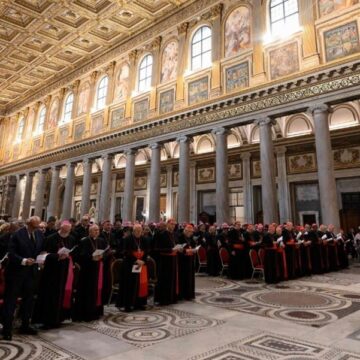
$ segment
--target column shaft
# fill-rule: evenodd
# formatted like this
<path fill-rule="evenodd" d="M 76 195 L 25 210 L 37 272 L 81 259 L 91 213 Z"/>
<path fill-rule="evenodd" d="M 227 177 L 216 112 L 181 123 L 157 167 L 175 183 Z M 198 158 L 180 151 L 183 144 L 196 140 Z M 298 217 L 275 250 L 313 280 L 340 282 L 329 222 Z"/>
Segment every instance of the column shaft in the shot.
<path fill-rule="evenodd" d="M 59 179 L 60 167 L 56 166 L 53 166 L 51 170 L 52 173 L 51 180 L 50 190 L 48 207 L 47 211 L 47 215 L 48 219 L 51 216 L 55 216 L 58 214 L 56 213 L 57 207 L 57 201 L 58 193 Z"/>
<path fill-rule="evenodd" d="M 46 176 L 47 170 L 40 170 L 38 175 L 39 175 L 37 187 L 36 192 L 35 206 L 35 210 L 34 215 L 38 216 L 42 219 L 42 212 L 44 204 L 44 197 L 46 181 Z"/>
<path fill-rule="evenodd" d="M 180 223 L 189 222 L 190 218 L 190 161 L 190 137 L 182 136 L 177 139 L 180 145 L 179 170 L 178 200 L 178 222 Z"/>
<path fill-rule="evenodd" d="M 227 139 L 228 131 L 224 128 L 217 128 L 212 131 L 216 137 L 216 222 L 219 224 L 229 221 L 229 195 L 228 172 L 228 164 L 227 143 Z"/>
<path fill-rule="evenodd" d="M 320 104 L 314 106 L 309 109 L 313 114 L 315 130 L 315 135 L 316 151 L 318 171 L 318 177 L 320 194 L 321 212 L 321 216 L 323 224 L 333 224 L 338 231 L 340 227 L 339 209 L 338 206 L 336 185 L 333 162 L 333 159 L 328 119 L 329 110 L 327 105 Z"/>
<path fill-rule="evenodd" d="M 278 181 L 279 206 L 280 220 L 280 224 L 291 220 L 290 212 L 290 196 L 287 178 L 286 161 L 286 147 L 277 147 L 276 150 L 277 157 Z"/>
<path fill-rule="evenodd" d="M 244 206 L 245 222 L 249 224 L 253 223 L 253 215 L 252 194 L 251 175 L 250 166 L 250 162 L 251 154 L 249 153 L 244 153 L 242 154 L 241 154 L 243 174 L 243 194 Z"/>
<path fill-rule="evenodd" d="M 272 125 L 272 119 L 267 118 L 256 121 L 260 128 L 260 146 L 261 168 L 262 199 L 263 223 L 268 224 L 274 222 L 278 222 L 277 197 L 275 174 L 275 162 L 273 144 L 271 127 Z"/>
<path fill-rule="evenodd" d="M 160 165 L 161 155 L 161 146 L 157 143 L 150 145 L 151 151 L 151 158 L 150 181 L 150 191 L 149 214 L 149 222 L 159 222 L 160 218 L 160 179 L 161 169 Z"/>
<path fill-rule="evenodd" d="M 108 154 L 103 156 L 103 162 L 102 177 L 100 197 L 99 214 L 98 218 L 101 223 L 104 220 L 108 220 L 110 216 L 110 200 L 111 190 L 110 192 L 111 186 L 111 171 L 112 167 L 113 155 L 112 154 Z"/>
<path fill-rule="evenodd" d="M 61 218 L 64 219 L 68 219 L 71 217 L 72 205 L 73 198 L 74 178 L 75 176 L 74 169 L 76 165 L 75 163 L 69 163 L 67 166 L 67 173 L 65 185 L 64 197 L 62 213 Z"/>
<path fill-rule="evenodd" d="M 90 200 L 91 184 L 91 180 L 92 168 L 93 160 L 91 159 L 84 159 L 83 164 L 83 181 L 82 190 L 81 211 L 81 217 L 88 213 L 90 208 Z"/>
<path fill-rule="evenodd" d="M 134 191 L 135 165 L 135 150 L 130 149 L 126 153 L 127 156 L 126 159 L 125 182 L 124 187 L 124 198 L 123 213 L 122 215 L 123 221 L 133 221 L 133 213 Z"/>
<path fill-rule="evenodd" d="M 12 209 L 12 215 L 11 213 L 12 218 L 17 219 L 18 219 L 19 215 L 19 211 L 21 198 L 21 179 L 19 175 L 17 175 L 16 178 L 17 179 L 16 186 L 14 201 L 14 203 Z"/>
<path fill-rule="evenodd" d="M 29 173 L 26 174 L 26 180 L 24 194 L 23 206 L 22 213 L 22 219 L 25 220 L 29 217 L 30 212 L 30 208 L 32 191 L 33 179 L 34 173 L 29 172 Z"/>

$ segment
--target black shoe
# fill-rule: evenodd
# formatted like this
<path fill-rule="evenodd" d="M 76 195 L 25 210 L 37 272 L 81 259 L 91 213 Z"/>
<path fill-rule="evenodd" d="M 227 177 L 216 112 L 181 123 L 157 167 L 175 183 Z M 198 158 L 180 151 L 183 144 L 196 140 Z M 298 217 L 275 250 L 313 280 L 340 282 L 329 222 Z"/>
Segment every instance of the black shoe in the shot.
<path fill-rule="evenodd" d="M 10 333 L 4 333 L 3 336 L 3 340 L 7 341 L 11 341 L 12 339 L 12 334 Z"/>
<path fill-rule="evenodd" d="M 19 332 L 20 334 L 29 335 L 37 335 L 38 331 L 34 328 L 30 326 L 26 326 L 28 327 L 21 327 L 19 328 Z"/>

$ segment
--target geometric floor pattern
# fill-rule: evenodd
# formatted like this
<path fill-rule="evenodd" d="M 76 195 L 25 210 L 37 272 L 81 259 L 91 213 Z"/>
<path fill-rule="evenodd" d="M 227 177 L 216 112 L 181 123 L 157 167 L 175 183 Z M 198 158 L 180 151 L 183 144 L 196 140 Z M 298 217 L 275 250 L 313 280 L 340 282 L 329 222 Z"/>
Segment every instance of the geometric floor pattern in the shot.
<path fill-rule="evenodd" d="M 214 306 L 219 308 L 248 313 L 278 319 L 286 320 L 315 327 L 321 327 L 351 314 L 360 309 L 360 294 L 332 289 L 326 288 L 319 288 L 314 286 L 304 285 L 296 281 L 288 282 L 276 285 L 268 285 L 263 283 L 239 282 L 229 282 L 228 286 L 221 287 L 215 290 L 197 290 L 196 302 L 202 304 Z"/>
<path fill-rule="evenodd" d="M 150 310 L 134 313 L 124 313 L 120 312 L 114 307 L 109 307 L 106 311 L 105 315 L 101 320 L 88 323 L 83 325 L 103 334 L 124 341 L 140 348 L 143 348 L 166 340 L 173 339 L 198 332 L 204 329 L 220 325 L 224 323 L 223 321 L 199 316 L 193 314 L 168 307 L 164 308 L 157 307 Z"/>
<path fill-rule="evenodd" d="M 269 333 L 261 333 L 220 347 L 211 349 L 203 354 L 193 356 L 188 360 L 232 360 L 239 359 L 243 360 L 267 359 L 271 360 L 280 359 L 299 360 L 322 359 L 331 360 L 360 359 L 360 355 L 342 350 L 308 342 L 300 341 L 296 339 L 287 337 L 282 337 Z"/>
<path fill-rule="evenodd" d="M 41 331 L 38 336 L 20 336 L 15 333 L 12 342 L 0 341 L 0 360 L 184 360 L 309 360 L 313 359 L 334 360 L 360 360 L 360 263 L 355 263 L 347 270 L 308 277 L 273 285 L 268 285 L 261 281 L 238 281 L 230 280 L 225 277 L 208 277 L 201 274 L 196 277 L 196 299 L 191 302 L 183 302 L 165 307 L 148 306 L 147 310 L 128 313 L 119 312 L 114 306 L 106 307 L 104 317 L 98 321 L 87 323 L 66 323 L 59 329 L 48 331 Z"/>

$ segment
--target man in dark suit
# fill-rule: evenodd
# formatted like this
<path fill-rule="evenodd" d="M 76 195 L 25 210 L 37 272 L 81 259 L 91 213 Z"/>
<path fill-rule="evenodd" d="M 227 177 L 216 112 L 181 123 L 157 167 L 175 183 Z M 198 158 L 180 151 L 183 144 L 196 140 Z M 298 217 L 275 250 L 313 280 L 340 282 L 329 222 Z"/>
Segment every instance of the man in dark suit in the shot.
<path fill-rule="evenodd" d="M 43 235 L 38 229 L 41 219 L 35 216 L 28 219 L 26 226 L 14 232 L 10 240 L 8 250 L 9 263 L 6 269 L 5 276 L 5 289 L 3 309 L 3 336 L 4 340 L 12 340 L 12 326 L 16 305 L 16 301 L 19 296 L 21 297 L 21 307 L 20 312 L 22 321 L 22 325 L 19 332 L 23 334 L 35 335 L 37 331 L 30 326 L 30 321 L 32 310 L 35 280 L 35 278 L 38 267 L 36 263 L 36 258 L 42 250 L 43 246 Z"/>

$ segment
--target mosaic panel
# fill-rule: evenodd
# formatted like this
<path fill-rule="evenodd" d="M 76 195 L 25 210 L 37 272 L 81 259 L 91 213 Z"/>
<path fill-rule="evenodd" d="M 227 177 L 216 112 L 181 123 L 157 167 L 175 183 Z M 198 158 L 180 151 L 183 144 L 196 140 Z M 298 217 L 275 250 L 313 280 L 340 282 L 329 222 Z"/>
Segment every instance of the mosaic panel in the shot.
<path fill-rule="evenodd" d="M 208 77 L 205 77 L 191 82 L 189 82 L 188 87 L 188 101 L 189 105 L 195 104 L 200 102 L 205 101 L 208 99 L 208 91 L 209 93 L 208 86 Z"/>
<path fill-rule="evenodd" d="M 241 164 L 229 164 L 228 167 L 228 172 L 229 180 L 234 180 L 243 178 L 242 177 L 242 168 Z"/>
<path fill-rule="evenodd" d="M 59 133 L 58 142 L 59 146 L 65 145 L 66 143 L 66 141 L 69 135 L 69 129 L 67 125 L 66 127 L 60 128 Z"/>
<path fill-rule="evenodd" d="M 104 117 L 103 113 L 97 115 L 93 117 L 92 116 L 91 130 L 91 134 L 94 135 L 98 134 L 102 131 L 103 127 L 103 121 Z"/>
<path fill-rule="evenodd" d="M 85 123 L 80 123 L 75 125 L 74 135 L 74 139 L 75 141 L 80 140 L 82 139 L 85 131 Z"/>
<path fill-rule="evenodd" d="M 134 113 L 133 118 L 134 122 L 145 120 L 147 119 L 148 115 L 149 108 L 148 99 L 145 99 L 134 103 Z"/>
<path fill-rule="evenodd" d="M 358 167 L 360 166 L 360 147 L 355 147 L 351 148 L 341 149 L 333 151 L 334 161 L 334 167 L 337 169 L 349 168 Z"/>
<path fill-rule="evenodd" d="M 108 307 L 105 316 L 100 320 L 85 324 L 84 325 L 103 334 L 126 342 L 138 347 L 143 348 L 158 343 L 162 341 L 176 338 L 195 333 L 204 329 L 220 325 L 224 323 L 223 321 L 215 320 L 175 309 L 169 308 L 158 308 L 144 312 L 130 314 L 119 312 L 116 308 Z"/>
<path fill-rule="evenodd" d="M 294 174 L 298 173 L 311 172 L 315 172 L 317 169 L 316 157 L 314 153 L 310 153 L 308 154 L 302 154 L 290 156 L 287 157 L 287 160 L 289 173 Z"/>
<path fill-rule="evenodd" d="M 160 93 L 159 108 L 160 114 L 162 114 L 173 111 L 174 109 L 174 103 L 175 93 L 174 89 L 173 89 Z"/>
<path fill-rule="evenodd" d="M 248 62 L 245 62 L 240 64 L 230 67 L 226 69 L 226 91 L 229 92 L 234 90 L 239 89 L 245 88 L 249 86 L 249 66 Z"/>
<path fill-rule="evenodd" d="M 121 123 L 125 116 L 125 107 L 121 107 L 123 108 L 119 108 L 111 112 L 111 123 L 110 128 L 112 129 L 119 128 L 121 125 Z"/>
<path fill-rule="evenodd" d="M 270 74 L 273 80 L 281 77 L 286 76 L 299 71 L 299 65 L 298 44 L 297 42 L 293 42 L 286 45 L 273 50 L 269 52 Z"/>
<path fill-rule="evenodd" d="M 326 61 L 331 61 L 337 59 L 356 53 L 360 51 L 360 46 L 359 39 L 357 21 L 352 21 L 352 22 L 345 24 L 330 30 L 324 32 L 324 37 L 325 51 Z"/>

